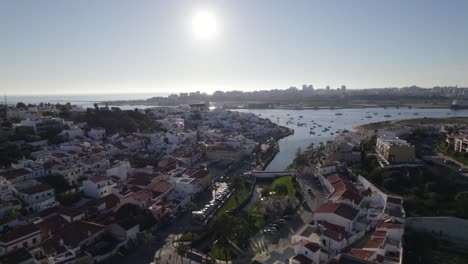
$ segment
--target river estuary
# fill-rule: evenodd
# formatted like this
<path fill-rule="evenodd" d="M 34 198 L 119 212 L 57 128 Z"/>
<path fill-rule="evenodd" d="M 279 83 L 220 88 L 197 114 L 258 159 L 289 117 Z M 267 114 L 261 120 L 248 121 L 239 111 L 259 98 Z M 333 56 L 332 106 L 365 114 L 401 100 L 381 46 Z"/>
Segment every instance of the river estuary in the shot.
<path fill-rule="evenodd" d="M 312 143 L 318 146 L 322 142 L 334 139 L 337 131 L 346 129 L 351 131 L 354 126 L 376 122 L 400 119 L 406 119 L 430 117 L 468 116 L 468 110 L 432 109 L 382 108 L 363 108 L 361 109 L 336 109 L 304 110 L 261 109 L 243 109 L 237 111 L 253 113 L 263 118 L 267 118 L 280 125 L 294 129 L 295 133 L 279 141 L 280 151 L 267 167 L 265 171 L 273 171 L 286 169 L 293 159 L 298 148 L 304 149 Z M 322 132 L 323 128 L 330 126 L 329 132 Z M 310 133 L 311 127 L 321 125 L 313 130 L 315 134 Z M 298 127 L 298 122 L 307 124 Z M 311 122 L 315 122 L 314 126 Z"/>

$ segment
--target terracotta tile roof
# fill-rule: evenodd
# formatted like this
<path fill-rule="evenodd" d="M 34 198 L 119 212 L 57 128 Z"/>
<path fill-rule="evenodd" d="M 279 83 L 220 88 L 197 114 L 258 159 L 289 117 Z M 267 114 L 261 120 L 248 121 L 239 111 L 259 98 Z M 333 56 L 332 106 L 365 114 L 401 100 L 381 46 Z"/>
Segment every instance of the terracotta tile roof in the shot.
<path fill-rule="evenodd" d="M 63 152 L 55 152 L 51 154 L 53 156 L 57 158 L 60 158 L 69 157 L 69 155 L 67 153 Z"/>
<path fill-rule="evenodd" d="M 359 205 L 363 198 L 361 195 L 353 191 L 348 189 L 343 189 L 345 190 L 335 191 L 330 197 L 334 198 L 338 198 L 340 197 L 346 200 L 348 200 L 352 201 L 356 204 Z"/>
<path fill-rule="evenodd" d="M 94 235 L 99 232 L 103 231 L 107 227 L 95 223 L 83 221 L 77 221 L 79 222 L 74 222 L 57 231 L 54 237 L 58 237 L 63 238 L 64 244 L 74 247 L 78 246 L 81 243 L 90 237 Z"/>
<path fill-rule="evenodd" d="M 174 185 L 166 181 L 162 180 L 155 183 L 152 183 L 146 188 L 154 192 L 163 193 L 165 193 L 170 190 L 174 187 Z"/>
<path fill-rule="evenodd" d="M 373 238 L 368 240 L 363 247 L 364 248 L 371 248 L 376 249 L 374 248 L 379 248 L 379 246 L 383 244 L 384 240 L 384 238 Z"/>
<path fill-rule="evenodd" d="M 392 218 L 391 218 L 379 224 L 378 229 L 403 229 L 404 227 L 404 225 L 398 221 Z"/>
<path fill-rule="evenodd" d="M 62 216 L 58 215 L 54 215 L 43 219 L 43 221 L 37 224 L 41 231 L 41 235 L 42 239 L 48 238 L 49 236 L 49 231 L 52 235 L 53 234 L 58 230 L 62 228 L 66 225 L 69 224 Z"/>
<path fill-rule="evenodd" d="M 117 196 L 113 194 L 109 194 L 111 195 L 107 195 L 98 199 L 94 199 L 89 201 L 79 208 L 82 209 L 86 209 L 92 207 L 98 207 L 103 204 L 105 203 L 106 205 L 106 209 L 110 209 L 116 207 L 120 202 L 120 198 Z"/>
<path fill-rule="evenodd" d="M 209 172 L 208 170 L 198 169 L 188 169 L 184 174 L 188 175 L 191 178 L 199 179 L 204 177 L 209 174 Z"/>
<path fill-rule="evenodd" d="M 40 216 L 43 217 L 54 214 L 58 214 L 70 217 L 75 217 L 80 215 L 84 213 L 82 211 L 72 207 L 62 206 L 55 206 L 57 207 L 49 208 L 44 210 L 39 213 Z"/>
<path fill-rule="evenodd" d="M 401 205 L 402 203 L 402 202 L 401 198 L 388 196 L 387 199 L 387 203 L 393 203 L 391 204 Z"/>
<path fill-rule="evenodd" d="M 13 241 L 20 238 L 37 232 L 39 235 L 40 231 L 39 227 L 34 224 L 29 224 L 25 225 L 16 227 L 1 235 L 0 236 L 0 241 L 6 243 Z"/>
<path fill-rule="evenodd" d="M 327 179 L 332 185 L 334 183 L 342 180 L 338 174 L 332 174 L 328 176 Z"/>
<path fill-rule="evenodd" d="M 330 223 L 326 221 L 318 221 L 318 223 L 325 227 L 325 232 L 322 234 L 325 236 L 339 242 L 345 239 L 347 235 L 347 232 L 346 232 L 344 227 Z"/>
<path fill-rule="evenodd" d="M 358 214 L 360 210 L 355 209 L 348 205 L 343 203 L 326 203 L 328 204 L 324 204 L 317 209 L 315 213 L 332 213 L 340 216 L 349 220 L 354 220 Z"/>
<path fill-rule="evenodd" d="M 320 245 L 316 243 L 312 242 L 310 242 L 304 245 L 305 247 L 313 252 L 316 252 L 321 249 Z"/>
<path fill-rule="evenodd" d="M 359 192 L 353 183 L 349 181 L 342 179 L 339 181 L 334 183 L 333 185 L 335 189 L 341 190 L 348 189 L 358 193 Z"/>
<path fill-rule="evenodd" d="M 293 257 L 293 260 L 295 260 L 301 264 L 313 264 L 313 261 L 302 254 L 298 254 Z"/>
<path fill-rule="evenodd" d="M 374 231 L 372 234 L 373 237 L 386 237 L 387 231 Z"/>
<path fill-rule="evenodd" d="M 23 168 L 18 168 L 20 169 L 12 169 L 2 172 L 0 172 L 0 176 L 2 176 L 6 178 L 8 180 L 14 179 L 18 177 L 27 175 L 32 173 L 32 172 L 28 170 Z"/>
<path fill-rule="evenodd" d="M 52 190 L 54 189 L 50 186 L 46 184 L 40 183 L 39 183 L 32 186 L 19 190 L 18 191 L 18 192 L 26 194 L 31 195 L 47 191 Z"/>
<path fill-rule="evenodd" d="M 384 257 L 385 262 L 386 261 L 390 261 L 395 263 L 399 263 L 400 262 L 399 258 L 388 257 Z"/>
<path fill-rule="evenodd" d="M 353 248 L 347 253 L 346 254 L 350 255 L 359 259 L 365 260 L 369 260 L 375 253 L 376 252 L 365 250 L 359 249 L 355 249 Z"/>
<path fill-rule="evenodd" d="M 142 190 L 135 192 L 128 195 L 128 196 L 137 201 L 146 201 L 152 198 L 152 193 L 150 191 L 146 190 Z"/>
<path fill-rule="evenodd" d="M 154 177 L 153 175 L 145 172 L 137 172 L 130 177 L 128 184 L 141 186 L 145 186 L 149 185 Z"/>
<path fill-rule="evenodd" d="M 90 181 L 94 183 L 98 183 L 102 181 L 107 181 L 112 180 L 108 177 L 103 175 L 95 175 L 97 176 L 93 176 L 89 178 Z"/>

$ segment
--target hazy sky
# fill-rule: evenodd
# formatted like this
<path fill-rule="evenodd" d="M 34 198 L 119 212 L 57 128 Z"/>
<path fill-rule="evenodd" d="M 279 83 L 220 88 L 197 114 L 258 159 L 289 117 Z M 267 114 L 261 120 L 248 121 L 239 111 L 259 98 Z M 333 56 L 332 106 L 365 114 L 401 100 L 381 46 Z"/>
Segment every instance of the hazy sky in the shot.
<path fill-rule="evenodd" d="M 421 86 L 450 85 L 468 86 L 468 1 L 394 0 L 291 1 L 277 0 L 187 1 L 89 0 L 29 0 L 0 0 L 0 92 L 9 94 L 154 92 L 159 93 L 201 90 L 209 92 L 216 90 L 247 90 L 285 88 L 305 83 L 320 87 L 327 85 L 334 87 L 344 84 L 351 88 L 360 88 L 417 85 Z M 209 40 L 201 41 L 193 36 L 191 20 L 198 10 L 210 11 L 217 19 L 218 34 Z"/>

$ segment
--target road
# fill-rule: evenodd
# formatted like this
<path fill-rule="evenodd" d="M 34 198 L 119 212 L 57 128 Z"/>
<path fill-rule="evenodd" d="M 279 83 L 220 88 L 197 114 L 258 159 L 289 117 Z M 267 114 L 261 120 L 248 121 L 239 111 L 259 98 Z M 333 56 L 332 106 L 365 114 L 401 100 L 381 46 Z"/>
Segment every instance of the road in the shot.
<path fill-rule="evenodd" d="M 135 249 L 124 255 L 120 255 L 118 254 L 107 261 L 107 263 L 117 264 L 142 263 L 149 263 L 153 261 L 156 251 L 156 256 L 160 256 L 159 263 L 174 262 L 175 250 L 172 244 L 173 240 L 178 236 L 190 230 L 191 226 L 190 212 L 187 212 L 180 216 L 172 223 L 160 228 L 154 233 L 156 240 L 154 243 L 140 245 Z M 249 161 L 243 161 L 238 167 L 233 169 L 230 173 L 226 174 L 225 170 L 221 170 L 214 168 L 210 168 L 210 172 L 214 174 L 218 180 L 222 176 L 227 176 L 225 181 L 228 181 L 233 175 L 242 175 L 244 171 L 249 168 Z M 198 208 L 202 208 L 206 204 L 212 199 L 212 192 L 207 190 L 201 193 L 200 197 L 194 202 Z M 199 257 L 194 255 L 192 263 L 198 262 L 195 259 Z M 189 259 L 183 258 L 183 263 L 189 263 Z M 179 262 L 181 262 L 180 256 L 177 256 Z"/>
<path fill-rule="evenodd" d="M 455 160 L 448 156 L 444 155 L 440 153 L 437 153 L 437 155 L 423 156 L 422 159 L 426 161 L 431 161 L 435 163 L 436 164 L 442 165 L 448 168 L 459 175 L 464 177 L 468 177 L 468 173 L 460 173 L 459 169 L 461 168 L 468 169 L 468 167 L 461 163 Z M 453 161 L 456 165 L 448 164 L 443 161 L 445 160 L 449 160 Z"/>
<path fill-rule="evenodd" d="M 165 260 L 173 260 L 174 254 L 174 249 L 171 245 L 175 237 L 184 233 L 190 230 L 191 225 L 190 212 L 185 212 L 172 223 L 160 228 L 154 233 L 156 240 L 154 243 L 140 245 L 135 249 L 122 256 L 118 254 L 110 259 L 107 263 L 117 264 L 142 263 L 149 263 L 153 261 L 155 252 L 161 251 L 162 259 Z M 199 208 L 203 206 L 212 199 L 212 194 L 210 191 L 206 191 L 194 202 Z M 164 261 L 159 263 L 165 263 Z"/>

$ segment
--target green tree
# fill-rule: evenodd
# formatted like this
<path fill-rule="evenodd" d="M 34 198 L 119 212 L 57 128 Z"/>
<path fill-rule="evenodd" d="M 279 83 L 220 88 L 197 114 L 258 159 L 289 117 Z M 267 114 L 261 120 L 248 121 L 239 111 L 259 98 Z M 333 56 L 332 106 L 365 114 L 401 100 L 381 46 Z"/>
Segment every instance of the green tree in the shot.
<path fill-rule="evenodd" d="M 187 246 L 183 243 L 177 243 L 176 248 L 176 252 L 181 258 L 181 263 L 183 264 L 183 256 L 185 256 L 188 251 L 188 250 Z"/>
<path fill-rule="evenodd" d="M 464 191 L 457 193 L 457 195 L 455 196 L 455 200 L 457 204 L 458 209 L 460 216 L 464 218 L 468 217 L 468 191 Z"/>
<path fill-rule="evenodd" d="M 7 219 L 13 218 L 17 218 L 23 215 L 20 212 L 14 208 L 9 208 L 11 209 L 6 210 L 4 214 L 4 218 Z"/>
<path fill-rule="evenodd" d="M 194 235 L 192 223 L 193 217 L 193 211 L 196 211 L 197 209 L 197 207 L 195 203 L 191 202 L 190 201 L 187 205 L 187 209 L 189 210 L 190 214 L 190 231 L 191 235 L 190 250 L 192 250 L 193 245 Z M 189 263 L 191 263 L 191 258 L 189 258 Z"/>
<path fill-rule="evenodd" d="M 145 244 L 150 244 L 154 242 L 155 240 L 155 236 L 150 232 L 145 232 L 143 235 L 142 239 Z"/>
<path fill-rule="evenodd" d="M 231 188 L 235 190 L 234 194 L 234 198 L 236 202 L 237 207 L 239 207 L 239 196 L 238 198 L 239 191 L 243 186 L 243 180 L 239 177 L 234 177 L 231 182 L 230 185 Z"/>
<path fill-rule="evenodd" d="M 284 196 L 288 195 L 288 187 L 284 184 L 277 184 L 275 187 L 275 192 L 278 194 L 276 195 Z"/>
<path fill-rule="evenodd" d="M 22 102 L 18 102 L 16 105 L 16 108 L 21 109 L 19 108 L 23 109 L 26 109 L 27 108 L 26 104 Z"/>

